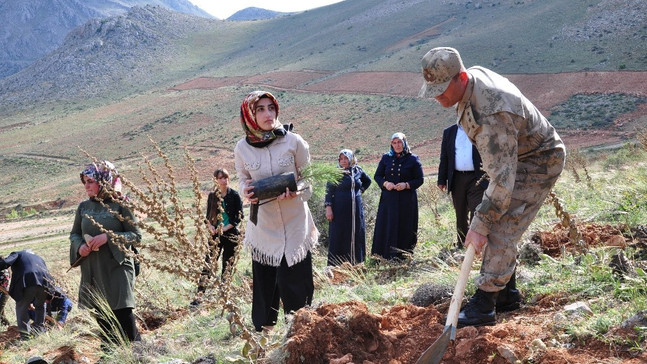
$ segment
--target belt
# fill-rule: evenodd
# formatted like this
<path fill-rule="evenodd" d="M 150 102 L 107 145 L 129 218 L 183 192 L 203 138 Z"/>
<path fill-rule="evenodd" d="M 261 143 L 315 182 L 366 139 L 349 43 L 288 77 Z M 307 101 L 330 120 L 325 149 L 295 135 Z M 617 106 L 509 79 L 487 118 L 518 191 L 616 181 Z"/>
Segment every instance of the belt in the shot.
<path fill-rule="evenodd" d="M 469 173 L 473 173 L 476 171 L 471 170 L 473 171 L 465 171 L 455 170 L 456 173 L 464 173 L 464 174 Z"/>

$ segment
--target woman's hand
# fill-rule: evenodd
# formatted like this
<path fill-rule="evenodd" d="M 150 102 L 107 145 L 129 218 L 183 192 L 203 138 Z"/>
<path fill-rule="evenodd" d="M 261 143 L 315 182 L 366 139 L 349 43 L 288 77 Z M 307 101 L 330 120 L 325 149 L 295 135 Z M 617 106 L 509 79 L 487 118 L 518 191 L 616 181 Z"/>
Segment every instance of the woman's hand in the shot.
<path fill-rule="evenodd" d="M 325 210 L 325 214 L 327 219 L 329 222 L 333 221 L 333 217 L 334 217 L 333 213 L 332 208 L 331 206 L 326 206 Z"/>
<path fill-rule="evenodd" d="M 247 185 L 247 186 L 243 188 L 243 194 L 246 199 L 251 203 L 254 204 L 258 203 L 258 198 L 254 198 L 254 192 L 251 191 L 254 189 L 254 186 Z M 252 180 L 248 181 L 248 184 L 252 182 L 250 181 Z"/>
<path fill-rule="evenodd" d="M 395 189 L 396 185 L 391 182 L 385 181 L 387 182 L 384 182 L 383 186 L 386 190 L 390 191 L 394 189 Z"/>
<path fill-rule="evenodd" d="M 296 197 L 298 193 L 295 191 L 290 191 L 288 187 L 286 187 L 286 192 L 282 194 L 277 197 L 277 200 L 281 201 L 282 200 L 290 200 Z"/>
<path fill-rule="evenodd" d="M 216 233 L 216 228 L 210 223 L 208 223 L 208 228 L 211 234 L 211 235 L 215 235 Z"/>
<path fill-rule="evenodd" d="M 92 251 L 92 250 L 87 244 L 83 244 L 79 247 L 78 254 L 82 257 L 87 257 Z"/>
<path fill-rule="evenodd" d="M 401 191 L 407 189 L 408 184 L 405 182 L 401 182 L 395 185 L 395 188 L 397 191 Z"/>
<path fill-rule="evenodd" d="M 87 242 L 87 244 L 92 251 L 98 251 L 100 247 L 107 243 L 108 239 L 107 233 L 103 233 L 95 236 Z"/>

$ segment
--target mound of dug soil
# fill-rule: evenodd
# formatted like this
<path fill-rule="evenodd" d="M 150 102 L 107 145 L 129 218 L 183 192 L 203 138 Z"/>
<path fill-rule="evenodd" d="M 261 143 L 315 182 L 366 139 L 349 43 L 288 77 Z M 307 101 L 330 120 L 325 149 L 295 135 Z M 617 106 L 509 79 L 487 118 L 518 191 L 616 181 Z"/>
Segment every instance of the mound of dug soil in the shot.
<path fill-rule="evenodd" d="M 442 334 L 444 327 L 444 317 L 433 305 L 423 308 L 411 305 L 395 306 L 378 314 L 371 314 L 363 303 L 352 301 L 339 304 L 327 304 L 315 309 L 301 309 L 295 316 L 285 349 L 289 356 L 285 362 L 289 364 L 306 363 L 355 364 L 404 364 L 415 363 L 424 350 Z M 619 347 L 593 339 L 583 342 L 560 343 L 553 338 L 558 321 L 553 318 L 565 301 L 564 297 L 547 296 L 539 299 L 531 306 L 512 313 L 498 315 L 498 325 L 478 328 L 470 327 L 458 329 L 455 340 L 450 343 L 442 359 L 442 363 L 453 364 L 508 364 L 516 361 L 549 364 L 575 363 L 620 362 L 627 364 L 647 363 L 647 353 L 635 354 L 628 347 Z"/>

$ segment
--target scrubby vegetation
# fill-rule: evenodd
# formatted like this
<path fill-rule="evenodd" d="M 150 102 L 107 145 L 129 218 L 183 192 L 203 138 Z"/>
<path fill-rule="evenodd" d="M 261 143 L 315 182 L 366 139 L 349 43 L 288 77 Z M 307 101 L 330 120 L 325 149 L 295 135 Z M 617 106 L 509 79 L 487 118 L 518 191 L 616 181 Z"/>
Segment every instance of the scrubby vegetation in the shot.
<path fill-rule="evenodd" d="M 97 327 L 85 312 L 75 307 L 67 324 L 62 330 L 52 330 L 27 342 L 5 340 L 2 361 L 22 362 L 31 355 L 37 354 L 52 359 L 68 346 L 67 355 L 79 362 L 103 357 L 105 361 L 127 363 L 168 362 L 176 358 L 188 363 L 211 358 L 214 363 L 244 363 L 252 361 L 279 362 L 286 356 L 286 334 L 290 333 L 291 317 L 286 317 L 270 333 L 253 333 L 249 318 L 251 307 L 251 262 L 246 251 L 241 249 L 236 267 L 227 280 L 213 279 L 199 306 L 190 308 L 199 274 L 204 266 L 203 250 L 191 248 L 206 243 L 194 238 L 203 233 L 200 226 L 205 201 L 197 197 L 213 186 L 177 180 L 175 184 L 177 200 L 157 195 L 167 208 L 149 212 L 143 219 L 151 230 L 144 237 L 141 254 L 143 265 L 137 284 L 137 314 L 144 338 L 142 342 L 101 352 L 92 333 Z M 629 318 L 647 309 L 646 274 L 647 264 L 644 247 L 629 242 L 640 241 L 641 224 L 647 219 L 647 167 L 641 162 L 625 159 L 628 150 L 642 161 L 647 155 L 644 148 L 628 145 L 623 149 L 605 156 L 592 157 L 580 152 L 574 154 L 586 161 L 586 173 L 583 165 L 567 168 L 555 187 L 553 200 L 545 205 L 522 242 L 521 252 L 526 258 L 543 231 L 543 240 L 562 234 L 557 226 L 572 225 L 581 235 L 582 246 L 573 247 L 569 240 L 568 228 L 563 234 L 567 237 L 555 254 L 539 250 L 533 259 L 523 259 L 518 269 L 518 283 L 526 298 L 526 305 L 530 307 L 551 296 L 557 306 L 586 301 L 594 314 L 551 323 L 551 337 L 563 348 L 596 339 L 636 355 L 645 352 L 647 332 L 639 324 L 632 336 L 611 335 Z M 397 264 L 369 259 L 361 269 L 347 267 L 336 271 L 334 280 L 325 269 L 326 260 L 325 241 L 314 255 L 316 282 L 314 306 L 351 301 L 363 301 L 371 312 L 378 314 L 391 306 L 408 304 L 418 287 L 427 282 L 451 288 L 457 275 L 457 262 L 447 253 L 454 240 L 453 211 L 449 198 L 437 193 L 434 178 L 430 176 L 420 191 L 421 216 L 418 247 L 410 261 Z M 27 246 L 48 259 L 49 269 L 75 299 L 78 281 L 78 270 L 67 273 L 69 244 L 65 239 L 46 244 Z M 157 169 L 146 194 L 130 194 L 135 203 L 145 203 L 147 197 L 172 190 L 170 180 L 173 172 L 191 165 L 190 157 L 184 165 L 163 167 L 162 163 L 140 173 L 149 175 Z M 379 195 L 378 189 L 372 185 L 364 195 L 370 236 Z M 183 242 L 170 233 L 159 235 L 166 223 L 154 217 L 155 213 L 165 215 L 183 225 L 174 232 L 185 234 L 188 240 Z M 322 213 L 322 193 L 320 185 L 310 205 L 322 232 L 328 228 Z M 633 268 L 620 273 L 610 265 L 620 251 Z M 620 233 L 622 244 L 610 245 L 613 236 Z M 6 308 L 11 320 L 15 320 L 12 304 Z M 6 254 L 15 248 L 4 247 L 1 253 Z M 475 289 L 470 281 L 467 294 Z M 615 160 L 613 166 L 607 166 L 607 160 Z M 587 226 L 598 226 L 596 233 Z M 371 174 L 372 166 L 364 166 Z M 168 189 L 157 189 L 164 184 Z"/>

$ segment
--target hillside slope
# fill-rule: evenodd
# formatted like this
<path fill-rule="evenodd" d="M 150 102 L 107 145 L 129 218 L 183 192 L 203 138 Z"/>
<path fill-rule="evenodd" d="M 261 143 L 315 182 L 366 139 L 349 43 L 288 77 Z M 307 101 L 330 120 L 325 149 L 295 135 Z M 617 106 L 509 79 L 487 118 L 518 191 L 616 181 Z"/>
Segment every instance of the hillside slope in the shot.
<path fill-rule="evenodd" d="M 88 23 L 72 32 L 63 46 L 22 71 L 0 81 L 0 181 L 4 193 L 0 204 L 7 208 L 78 199 L 78 168 L 88 160 L 78 147 L 117 162 L 122 171 L 135 173 L 142 153 L 152 157 L 149 136 L 159 143 L 174 162 L 182 163 L 185 146 L 195 158 L 202 178 L 209 183 L 211 170 L 218 164 L 233 169 L 232 148 L 241 135 L 238 117 L 240 101 L 249 90 L 269 87 L 281 101 L 281 121 L 294 123 L 297 131 L 309 142 L 314 160 L 332 160 L 339 149 L 353 147 L 366 165 L 376 161 L 388 146 L 388 137 L 396 130 L 408 134 L 415 152 L 421 156 L 426 172 L 434 174 L 441 131 L 454 120 L 452 111 L 415 96 L 422 82 L 419 72 L 420 57 L 433 45 L 453 45 L 460 49 L 467 65 L 482 64 L 509 76 L 547 116 L 556 111 L 568 116 L 558 125 L 570 148 L 621 143 L 647 123 L 646 71 L 644 13 L 633 13 L 635 9 L 647 10 L 647 1 L 611 0 L 561 2 L 554 0 L 515 2 L 506 0 L 494 3 L 375 0 L 348 0 L 325 7 L 269 20 L 232 22 L 188 16 L 157 7 L 134 8 L 126 15 Z M 593 133 L 580 129 L 592 111 L 606 113 Z M 44 186 L 30 176 L 35 169 L 59 177 Z M 607 22 L 610 11 L 616 18 Z M 572 96 L 586 94 L 584 100 Z"/>

